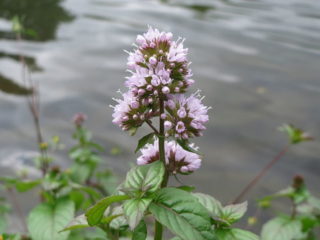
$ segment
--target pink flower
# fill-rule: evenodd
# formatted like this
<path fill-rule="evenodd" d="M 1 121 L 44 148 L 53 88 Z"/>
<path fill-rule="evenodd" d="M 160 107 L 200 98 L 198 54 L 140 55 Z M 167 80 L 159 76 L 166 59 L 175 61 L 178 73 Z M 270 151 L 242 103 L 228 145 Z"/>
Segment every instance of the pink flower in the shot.
<path fill-rule="evenodd" d="M 168 168 L 170 172 L 174 174 L 179 173 L 190 173 L 200 168 L 202 160 L 198 154 L 184 150 L 180 145 L 173 141 L 165 141 L 165 160 Z M 137 159 L 137 165 L 143 165 L 148 164 L 159 160 L 158 142 L 157 140 L 152 144 L 148 144 L 143 148 L 141 150 L 142 155 Z"/>

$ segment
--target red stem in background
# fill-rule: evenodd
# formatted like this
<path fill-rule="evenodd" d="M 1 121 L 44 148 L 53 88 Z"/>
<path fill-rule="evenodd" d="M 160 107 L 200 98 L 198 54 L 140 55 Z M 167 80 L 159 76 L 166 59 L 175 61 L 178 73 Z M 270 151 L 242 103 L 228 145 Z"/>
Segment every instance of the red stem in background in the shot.
<path fill-rule="evenodd" d="M 43 160 L 42 163 L 41 169 L 43 176 L 45 175 L 47 171 L 49 166 L 47 161 L 44 159 L 47 159 L 47 153 L 46 149 L 42 148 L 41 147 L 41 143 L 43 143 L 43 137 L 40 124 L 40 119 L 39 112 L 40 106 L 39 93 L 38 91 L 39 89 L 32 80 L 30 74 L 30 72 L 26 64 L 25 59 L 23 55 L 20 55 L 20 61 L 22 65 L 22 79 L 26 86 L 32 89 L 32 93 L 29 97 L 28 95 L 27 98 L 28 106 L 32 116 L 36 132 L 37 141 L 39 153 L 41 154 Z M 15 35 L 18 42 L 22 40 L 20 32 Z M 26 72 L 28 75 L 28 77 L 26 77 Z"/>
<path fill-rule="evenodd" d="M 232 204 L 234 204 L 239 203 L 244 196 L 255 186 L 258 182 L 268 171 L 275 163 L 279 161 L 284 154 L 288 151 L 289 147 L 290 146 L 287 146 L 282 150 L 261 170 L 249 183 L 233 201 Z"/>

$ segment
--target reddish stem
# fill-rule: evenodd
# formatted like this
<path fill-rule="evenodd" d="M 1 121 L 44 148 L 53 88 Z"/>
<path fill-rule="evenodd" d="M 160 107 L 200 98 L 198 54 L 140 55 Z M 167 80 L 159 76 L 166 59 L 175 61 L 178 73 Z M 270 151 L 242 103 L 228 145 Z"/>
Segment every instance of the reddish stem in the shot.
<path fill-rule="evenodd" d="M 290 146 L 287 146 L 277 154 L 262 170 L 252 179 L 249 183 L 241 192 L 235 199 L 232 203 L 234 204 L 240 202 L 243 197 L 256 185 L 259 181 L 268 171 L 275 163 L 279 161 L 284 154 L 288 151 L 289 147 Z"/>

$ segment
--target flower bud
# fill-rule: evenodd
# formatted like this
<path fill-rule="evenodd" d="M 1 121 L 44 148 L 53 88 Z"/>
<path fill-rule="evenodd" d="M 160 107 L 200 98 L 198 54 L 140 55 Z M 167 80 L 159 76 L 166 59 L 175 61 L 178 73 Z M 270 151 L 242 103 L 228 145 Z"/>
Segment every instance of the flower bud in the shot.
<path fill-rule="evenodd" d="M 143 89 L 139 89 L 138 91 L 138 95 L 141 96 L 145 94 L 145 90 Z"/>
<path fill-rule="evenodd" d="M 166 86 L 162 88 L 162 92 L 163 94 L 167 94 L 170 93 L 170 89 Z"/>
<path fill-rule="evenodd" d="M 164 113 L 161 114 L 161 119 L 164 119 L 162 120 L 166 119 L 167 115 Z"/>
<path fill-rule="evenodd" d="M 82 113 L 78 113 L 73 116 L 73 121 L 76 126 L 80 127 L 84 122 L 87 118 L 88 117 L 84 114 Z"/>
<path fill-rule="evenodd" d="M 175 102 L 173 100 L 169 99 L 166 103 L 166 104 L 170 109 L 174 109 L 175 107 Z"/>
<path fill-rule="evenodd" d="M 156 46 L 157 45 L 153 42 L 151 42 L 150 45 L 151 48 L 155 48 Z"/>
<path fill-rule="evenodd" d="M 158 76 L 154 75 L 153 75 L 151 80 L 151 84 L 154 86 L 159 86 L 161 82 L 160 78 Z"/>
<path fill-rule="evenodd" d="M 150 85 L 147 85 L 146 89 L 149 91 L 152 91 L 153 89 L 154 88 Z"/>
<path fill-rule="evenodd" d="M 177 113 L 180 118 L 185 118 L 187 115 L 187 113 L 184 107 L 181 107 L 178 111 Z"/>
<path fill-rule="evenodd" d="M 172 127 L 172 123 L 169 121 L 165 121 L 164 124 L 165 128 L 170 129 Z"/>
<path fill-rule="evenodd" d="M 180 169 L 180 171 L 184 173 L 188 172 L 188 168 L 186 166 L 182 166 Z"/>
<path fill-rule="evenodd" d="M 183 133 L 182 138 L 186 140 L 187 138 L 188 140 L 188 135 L 185 133 Z"/>
<path fill-rule="evenodd" d="M 131 102 L 131 106 L 134 110 L 135 109 L 139 108 L 139 102 L 137 101 L 133 101 Z"/>
<path fill-rule="evenodd" d="M 157 59 L 154 57 L 150 57 L 149 59 L 149 63 L 153 65 L 155 65 L 157 63 Z"/>

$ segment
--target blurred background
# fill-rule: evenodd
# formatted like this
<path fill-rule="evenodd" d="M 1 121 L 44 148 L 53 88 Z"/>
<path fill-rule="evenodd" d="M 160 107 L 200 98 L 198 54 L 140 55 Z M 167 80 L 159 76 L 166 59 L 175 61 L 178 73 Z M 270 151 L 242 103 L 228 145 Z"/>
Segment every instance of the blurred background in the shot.
<path fill-rule="evenodd" d="M 123 50 L 130 50 L 137 35 L 146 31 L 148 25 L 173 33 L 176 39 L 180 36 L 186 38 L 185 46 L 189 48 L 189 57 L 196 82 L 191 91 L 202 89 L 205 104 L 213 107 L 204 137 L 195 140 L 205 158 L 201 169 L 189 176 L 181 178 L 184 183 L 195 185 L 199 191 L 211 194 L 225 203 L 230 202 L 239 192 L 242 187 L 288 143 L 287 137 L 276 129 L 282 124 L 287 122 L 303 128 L 315 137 L 316 141 L 292 147 L 289 152 L 268 174 L 248 196 L 251 201 L 286 187 L 295 174 L 303 175 L 311 191 L 319 193 L 320 173 L 320 147 L 319 143 L 320 121 L 320 2 L 312 0 L 162 0 L 0 0 L 0 175 L 11 174 L 26 167 L 33 169 L 28 160 L 37 150 L 33 122 L 27 106 L 21 74 L 22 68 L 18 56 L 23 55 L 32 73 L 32 79 L 39 84 L 41 101 L 41 122 L 45 139 L 58 135 L 67 148 L 57 154 L 58 163 L 67 166 L 66 155 L 68 147 L 73 143 L 70 135 L 73 129 L 71 119 L 75 113 L 82 112 L 88 115 L 87 127 L 92 130 L 95 139 L 107 149 L 105 165 L 113 169 L 122 178 L 137 156 L 133 152 L 138 138 L 147 132 L 147 128 L 138 132 L 138 136 L 130 137 L 112 123 L 112 98 L 120 96 L 115 92 L 124 85 L 127 54 Z M 21 41 L 16 41 L 16 35 L 12 30 L 12 19 L 17 16 L 28 32 Z M 33 205 L 32 194 L 21 199 L 26 213 Z"/>

